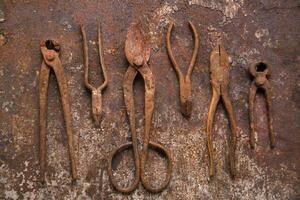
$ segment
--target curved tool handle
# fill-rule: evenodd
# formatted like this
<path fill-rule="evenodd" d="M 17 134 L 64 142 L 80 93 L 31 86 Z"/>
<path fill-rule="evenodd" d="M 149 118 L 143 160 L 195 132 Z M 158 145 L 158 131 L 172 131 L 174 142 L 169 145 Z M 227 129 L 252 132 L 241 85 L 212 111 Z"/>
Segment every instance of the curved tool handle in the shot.
<path fill-rule="evenodd" d="M 150 141 L 148 147 L 149 148 L 159 153 L 161 153 L 165 156 L 168 163 L 167 165 L 168 165 L 166 173 L 166 177 L 160 187 L 154 187 L 147 182 L 145 176 L 145 167 L 147 159 L 147 154 L 148 149 L 144 149 L 144 151 L 141 157 L 141 180 L 144 187 L 149 191 L 153 193 L 158 193 L 164 190 L 168 185 L 170 181 L 173 167 L 172 162 L 171 155 L 168 149 L 157 143 L 153 142 Z"/>
<path fill-rule="evenodd" d="M 50 68 L 46 66 L 46 64 L 43 60 L 41 67 L 39 77 L 39 110 L 40 108 L 39 115 L 39 120 L 40 120 L 39 124 L 39 128 L 40 138 L 39 137 L 40 145 L 39 154 L 41 173 L 40 171 L 41 177 L 41 182 L 45 184 L 46 176 L 45 178 L 46 164 L 46 144 L 47 114 L 47 102 L 48 86 L 49 82 Z"/>
<path fill-rule="evenodd" d="M 133 95 L 133 83 L 135 78 L 137 74 L 137 72 L 134 67 L 129 66 L 126 72 L 124 79 L 123 85 L 124 99 L 126 107 L 126 109 L 129 120 L 131 134 L 132 142 L 124 144 L 117 149 L 111 154 L 109 164 L 109 168 L 108 172 L 111 182 L 115 189 L 121 192 L 125 193 L 129 193 L 136 189 L 139 183 L 140 179 L 140 163 L 138 150 L 137 137 L 136 131 L 135 116 L 134 98 Z M 129 186 L 124 188 L 119 186 L 113 177 L 112 167 L 112 163 L 116 154 L 120 154 L 124 151 L 129 148 L 133 148 L 133 153 L 135 165 L 135 175 L 134 182 Z"/>
<path fill-rule="evenodd" d="M 137 188 L 140 181 L 140 162 L 138 154 L 135 150 L 134 146 L 132 142 L 128 142 L 130 143 L 123 144 L 112 153 L 109 158 L 108 169 L 108 174 L 110 178 L 110 180 L 114 188 L 120 192 L 125 193 L 129 193 L 133 191 Z M 135 166 L 135 174 L 133 183 L 130 186 L 126 187 L 122 187 L 118 185 L 116 180 L 114 179 L 113 172 L 112 164 L 116 155 L 119 154 L 121 154 L 126 150 L 130 149 L 131 147 L 133 150 Z"/>
<path fill-rule="evenodd" d="M 84 65 L 84 76 L 85 86 L 92 91 L 92 90 L 99 89 L 97 90 L 102 90 L 107 86 L 108 82 L 108 77 L 107 68 L 104 61 L 104 57 L 103 53 L 102 44 L 101 34 L 100 23 L 98 25 L 98 46 L 100 61 L 100 65 L 102 69 L 104 81 L 100 86 L 96 88 L 89 83 L 89 69 L 88 50 L 87 39 L 85 30 L 83 25 L 81 25 L 81 29 L 83 41 L 83 47 Z"/>

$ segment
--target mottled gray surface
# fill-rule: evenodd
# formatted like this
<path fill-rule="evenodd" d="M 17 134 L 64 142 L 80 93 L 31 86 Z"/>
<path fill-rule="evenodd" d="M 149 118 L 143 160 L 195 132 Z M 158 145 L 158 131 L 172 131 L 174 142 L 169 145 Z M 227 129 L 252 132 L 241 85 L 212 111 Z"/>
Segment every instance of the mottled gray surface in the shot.
<path fill-rule="evenodd" d="M 300 116 L 300 49 L 299 40 L 300 15 L 299 0 L 197 0 L 157 1 L 106 0 L 92 1 L 0 0 L 0 7 L 0 195 L 0 199 L 170 199 L 277 199 L 300 199 L 300 126 L 299 122 Z M 141 18 L 148 25 L 152 46 L 150 64 L 156 77 L 156 93 L 152 140 L 159 142 L 172 151 L 174 168 L 171 182 L 168 188 L 160 194 L 150 194 L 141 186 L 130 195 L 123 195 L 113 190 L 109 182 L 106 169 L 106 159 L 109 153 L 119 145 L 131 139 L 123 100 L 122 81 L 128 64 L 124 54 L 124 42 L 128 26 L 137 18 Z M 50 80 L 48 114 L 47 157 L 48 165 L 46 186 L 42 186 L 39 182 L 38 143 L 38 82 L 39 70 L 42 60 L 39 47 L 39 41 L 46 38 L 53 38 L 59 40 L 62 46 L 61 60 L 66 74 L 70 91 L 75 143 L 78 168 L 80 178 L 76 186 L 71 185 L 70 170 L 65 131 L 57 85 L 53 75 Z M 217 109 L 213 131 L 215 152 L 216 178 L 209 181 L 205 126 L 209 101 L 211 93 L 208 70 L 209 53 L 217 41 L 222 41 L 232 60 L 230 92 L 237 119 L 239 131 L 237 154 L 237 178 L 233 181 L 229 176 L 227 154 L 228 150 L 227 137 L 230 132 L 227 117 L 221 104 Z M 277 145 L 274 150 L 270 150 L 267 130 L 266 105 L 262 94 L 257 95 L 256 110 L 258 128 L 256 137 L 258 144 L 255 150 L 251 150 L 248 143 L 249 133 L 248 105 L 247 98 L 250 81 L 247 71 L 249 64 L 263 60 L 274 66 L 271 81 L 273 87 L 274 123 Z M 100 83 L 96 39 L 97 18 L 102 22 L 105 60 L 109 70 L 109 85 L 103 96 L 104 110 L 105 115 L 100 128 L 95 128 L 91 115 L 91 98 L 83 83 L 82 41 L 79 29 L 80 22 L 87 25 L 92 73 L 92 79 Z M 198 59 L 192 76 L 193 108 L 191 119 L 186 121 L 179 112 L 178 82 L 168 59 L 165 46 L 165 38 L 166 28 L 170 20 L 176 20 L 171 43 L 176 49 L 175 54 L 183 68 L 187 66 L 193 49 L 192 35 L 187 24 L 188 20 L 192 21 L 199 31 L 201 44 Z M 126 184 L 133 175 L 133 163 L 129 151 L 119 163 L 116 173 L 117 178 Z M 155 176 L 151 180 L 158 184 L 163 180 L 165 164 L 161 157 L 150 153 L 149 160 L 150 175 Z M 143 82 L 139 77 L 136 84 L 137 123 L 139 127 L 143 126 Z M 140 136 L 143 129 L 138 128 Z"/>

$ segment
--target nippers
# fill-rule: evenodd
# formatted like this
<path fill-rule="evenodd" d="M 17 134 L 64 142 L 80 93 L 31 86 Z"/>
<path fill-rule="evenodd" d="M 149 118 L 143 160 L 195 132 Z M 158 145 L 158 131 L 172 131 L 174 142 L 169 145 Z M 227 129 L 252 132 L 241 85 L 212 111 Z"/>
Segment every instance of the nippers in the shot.
<path fill-rule="evenodd" d="M 192 22 L 189 22 L 189 25 L 194 35 L 194 48 L 193 52 L 188 68 L 187 74 L 184 76 L 173 54 L 170 42 L 171 32 L 174 25 L 172 21 L 169 26 L 166 38 L 167 50 L 170 59 L 173 67 L 179 80 L 180 96 L 180 104 L 181 104 L 180 108 L 181 112 L 184 117 L 189 118 L 191 114 L 192 105 L 191 96 L 191 75 L 195 64 L 199 49 L 199 37 L 196 29 Z"/>
<path fill-rule="evenodd" d="M 113 151 L 110 157 L 108 169 L 110 180 L 115 189 L 124 193 L 129 193 L 135 190 L 138 186 L 140 182 L 143 184 L 144 188 L 151 192 L 155 193 L 160 192 L 166 188 L 170 181 L 172 169 L 172 165 L 171 156 L 169 150 L 157 143 L 150 140 L 151 125 L 154 106 L 154 98 L 155 88 L 154 77 L 150 67 L 149 67 L 148 63 L 150 55 L 150 48 L 146 37 L 142 31 L 141 24 L 139 23 L 133 23 L 128 31 L 125 44 L 125 51 L 126 57 L 129 63 L 129 66 L 125 75 L 123 85 L 124 99 L 130 126 L 131 136 L 132 142 L 126 143 L 120 146 L 120 147 Z M 135 174 L 133 183 L 127 187 L 123 187 L 119 186 L 113 176 L 112 164 L 117 154 L 122 154 L 125 150 L 133 148 L 134 163 L 135 167 Z M 139 153 L 136 125 L 135 109 L 133 85 L 138 72 L 143 77 L 145 85 L 145 103 L 144 108 L 145 110 L 143 144 L 142 151 Z M 166 178 L 160 187 L 156 187 L 152 185 L 146 180 L 145 171 L 149 148 L 167 157 L 166 158 L 168 163 Z"/>
<path fill-rule="evenodd" d="M 56 77 L 58 84 L 61 97 L 62 104 L 64 117 L 66 126 L 66 131 L 68 143 L 69 151 L 69 156 L 71 164 L 71 168 L 73 181 L 75 181 L 77 177 L 77 173 L 75 160 L 75 156 L 73 144 L 72 121 L 71 115 L 70 102 L 68 92 L 67 83 L 61 63 L 59 56 L 60 50 L 60 45 L 53 40 L 48 40 L 46 41 L 42 41 L 40 46 L 43 57 L 43 59 L 40 71 L 39 84 L 39 98 L 40 114 L 39 112 L 40 124 L 39 126 L 40 130 L 40 158 L 41 176 L 42 182 L 45 182 L 45 178 L 46 162 L 45 158 L 46 156 L 46 138 L 47 116 L 47 100 L 48 90 L 50 71 L 53 71 Z"/>
<path fill-rule="evenodd" d="M 223 46 L 217 45 L 212 51 L 210 55 L 210 71 L 212 91 L 212 96 L 210 104 L 208 113 L 207 126 L 207 143 L 209 158 L 209 173 L 212 178 L 215 173 L 213 158 L 213 151 L 212 138 L 211 133 L 212 135 L 212 130 L 213 120 L 217 105 L 221 97 L 227 111 L 230 123 L 232 135 L 231 136 L 231 143 L 229 146 L 229 157 L 231 177 L 235 177 L 235 157 L 236 141 L 236 137 L 237 127 L 232 105 L 230 99 L 228 88 L 229 82 L 229 57 L 225 50 Z"/>
<path fill-rule="evenodd" d="M 102 84 L 98 87 L 94 87 L 89 81 L 89 67 L 88 48 L 86 34 L 85 30 L 83 25 L 81 25 L 81 29 L 83 40 L 83 47 L 84 67 L 84 81 L 86 88 L 87 88 L 91 91 L 92 95 L 92 112 L 95 123 L 99 127 L 102 115 L 102 92 L 106 87 L 108 83 L 108 75 L 106 66 L 104 62 L 104 57 L 102 47 L 101 33 L 100 26 L 100 22 L 98 25 L 98 48 L 100 60 L 100 64 L 102 68 L 104 80 Z"/>
<path fill-rule="evenodd" d="M 250 145 L 253 149 L 255 144 L 255 140 L 254 138 L 256 129 L 254 121 L 254 105 L 256 93 L 257 89 L 261 89 L 265 92 L 266 100 L 267 100 L 268 118 L 269 133 L 270 141 L 270 147 L 273 148 L 275 147 L 275 142 L 273 126 L 272 104 L 272 90 L 271 85 L 268 79 L 271 73 L 271 66 L 263 62 L 259 62 L 259 63 L 254 64 L 249 67 L 249 72 L 254 78 L 251 84 L 249 94 L 249 109 L 250 127 L 251 131 L 250 136 Z"/>

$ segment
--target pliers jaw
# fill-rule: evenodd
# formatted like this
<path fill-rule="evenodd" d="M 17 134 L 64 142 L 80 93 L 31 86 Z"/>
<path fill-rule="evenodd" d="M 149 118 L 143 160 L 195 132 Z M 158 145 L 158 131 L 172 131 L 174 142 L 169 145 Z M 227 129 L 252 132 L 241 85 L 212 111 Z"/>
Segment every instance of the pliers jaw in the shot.
<path fill-rule="evenodd" d="M 183 116 L 188 119 L 190 118 L 192 109 L 191 92 L 191 82 L 189 77 L 182 77 L 179 79 L 180 93 L 180 110 Z"/>
<path fill-rule="evenodd" d="M 272 70 L 271 66 L 263 62 L 259 62 L 259 63 L 254 64 L 249 67 L 249 72 L 254 78 L 255 84 L 258 86 L 256 87 L 261 87 L 268 81 L 268 77 L 270 76 Z"/>
<path fill-rule="evenodd" d="M 50 62 L 54 61 L 57 56 L 59 55 L 60 51 L 60 45 L 57 41 L 47 39 L 49 40 L 45 40 L 41 41 L 40 46 L 41 51 L 45 62 L 46 62 L 47 65 L 50 65 Z"/>

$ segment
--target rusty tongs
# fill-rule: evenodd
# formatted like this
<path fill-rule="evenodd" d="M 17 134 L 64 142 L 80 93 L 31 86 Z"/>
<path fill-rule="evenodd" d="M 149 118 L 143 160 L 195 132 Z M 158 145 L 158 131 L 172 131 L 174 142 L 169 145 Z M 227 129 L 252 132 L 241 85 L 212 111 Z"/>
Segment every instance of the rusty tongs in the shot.
<path fill-rule="evenodd" d="M 83 25 L 81 25 L 81 29 L 83 40 L 83 46 L 84 66 L 84 81 L 85 85 L 92 93 L 92 108 L 93 118 L 95 122 L 95 123 L 98 127 L 100 124 L 101 119 L 102 115 L 102 92 L 106 87 L 108 83 L 108 75 L 106 66 L 104 62 L 104 57 L 102 47 L 101 33 L 100 26 L 100 22 L 98 25 L 98 48 L 100 60 L 100 65 L 102 68 L 104 81 L 103 82 L 100 86 L 96 87 L 92 86 L 90 82 L 89 81 L 89 67 L 88 48 L 86 36 L 86 33 Z"/>
<path fill-rule="evenodd" d="M 59 44 L 53 40 L 48 40 L 46 41 L 42 41 L 40 46 L 43 57 L 43 60 L 40 71 L 39 89 L 40 119 L 40 160 L 41 174 L 42 182 L 45 182 L 45 177 L 46 159 L 45 161 L 46 153 L 46 138 L 47 116 L 47 99 L 49 80 L 50 73 L 51 69 L 52 69 L 56 77 L 61 97 L 62 104 L 64 117 L 66 126 L 66 130 L 68 142 L 69 152 L 69 156 L 71 164 L 72 176 L 74 182 L 77 178 L 77 173 L 75 160 L 75 156 L 73 144 L 72 122 L 70 104 L 68 92 L 67 83 L 61 63 L 59 56 L 60 48 Z"/>
<path fill-rule="evenodd" d="M 180 92 L 180 104 L 181 104 L 180 108 L 181 112 L 184 117 L 189 118 L 191 114 L 192 105 L 191 96 L 191 75 L 195 64 L 199 49 L 199 37 L 196 29 L 192 22 L 189 22 L 189 25 L 194 35 L 194 48 L 191 60 L 190 61 L 188 69 L 187 74 L 184 76 L 173 54 L 170 42 L 171 32 L 174 25 L 174 24 L 175 23 L 171 22 L 168 29 L 166 40 L 167 47 L 167 51 L 173 67 L 176 73 L 179 80 Z"/>
<path fill-rule="evenodd" d="M 272 70 L 271 66 L 263 62 L 259 62 L 259 63 L 254 64 L 249 67 L 249 72 L 254 78 L 254 79 L 251 84 L 249 94 L 249 109 L 250 127 L 251 131 L 250 136 L 250 144 L 252 148 L 254 148 L 255 142 L 254 136 L 255 136 L 254 110 L 254 105 L 256 93 L 257 89 L 260 88 L 264 90 L 267 102 L 268 116 L 269 135 L 270 139 L 270 147 L 273 148 L 275 147 L 275 142 L 273 126 L 272 104 L 272 90 L 271 85 L 268 79 L 270 75 Z"/>
<path fill-rule="evenodd" d="M 229 146 L 229 152 L 230 170 L 232 178 L 235 176 L 235 157 L 236 141 L 236 137 L 237 127 L 232 105 L 230 99 L 228 88 L 229 82 L 229 57 L 222 45 L 217 45 L 212 51 L 210 57 L 210 71 L 212 91 L 212 96 L 210 104 L 208 113 L 207 126 L 207 141 L 208 151 L 210 163 L 209 173 L 212 178 L 215 172 L 214 168 L 213 157 L 213 152 L 212 139 L 211 135 L 214 115 L 220 98 L 222 98 L 225 107 L 227 111 L 230 123 L 232 135 L 231 138 L 231 143 Z"/>
<path fill-rule="evenodd" d="M 170 153 L 166 148 L 159 144 L 150 140 L 150 133 L 152 118 L 154 107 L 154 97 L 155 87 L 154 78 L 151 69 L 148 64 L 150 53 L 150 48 L 146 39 L 142 31 L 140 22 L 131 25 L 127 34 L 125 45 L 125 52 L 127 59 L 130 64 L 125 75 L 123 85 L 124 99 L 129 120 L 132 142 L 127 143 L 122 145 L 114 151 L 111 154 L 109 163 L 108 172 L 111 182 L 115 189 L 121 192 L 126 193 L 131 192 L 137 188 L 140 182 L 142 182 L 143 186 L 149 191 L 154 193 L 159 192 L 166 188 L 171 178 L 172 164 Z M 135 174 L 133 183 L 130 186 L 123 188 L 117 184 L 116 180 L 114 180 L 112 168 L 112 163 L 117 154 L 122 154 L 125 150 L 133 148 L 133 152 L 135 167 Z M 140 73 L 144 80 L 145 86 L 145 122 L 144 129 L 143 146 L 141 154 L 139 153 L 136 129 L 134 96 L 133 85 L 135 79 L 138 73 Z M 168 162 L 168 165 L 166 177 L 163 183 L 160 187 L 154 187 L 147 182 L 145 178 L 145 167 L 149 148 L 161 153 L 165 156 Z"/>

